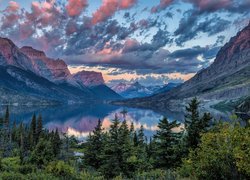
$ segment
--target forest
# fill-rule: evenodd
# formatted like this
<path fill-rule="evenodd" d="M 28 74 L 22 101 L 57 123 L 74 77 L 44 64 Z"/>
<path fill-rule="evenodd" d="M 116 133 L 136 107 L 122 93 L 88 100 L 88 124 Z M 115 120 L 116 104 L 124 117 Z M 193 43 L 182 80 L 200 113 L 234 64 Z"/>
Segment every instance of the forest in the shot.
<path fill-rule="evenodd" d="M 208 113 L 199 113 L 199 100 L 194 97 L 186 107 L 185 119 L 182 126 L 178 121 L 170 121 L 166 118 L 162 118 L 159 122 L 157 132 L 149 139 L 145 137 L 143 125 L 139 130 L 136 130 L 133 124 L 128 125 L 125 115 L 123 120 L 115 116 L 109 129 L 103 129 L 101 120 L 99 120 L 97 125 L 84 142 L 79 142 L 74 136 L 70 137 L 66 134 L 62 133 L 57 130 L 49 131 L 43 126 L 43 119 L 41 115 L 33 115 L 29 124 L 19 123 L 10 119 L 9 107 L 6 107 L 6 112 L 0 120 L 0 179 L 6 180 L 39 179 L 67 179 L 77 180 L 94 179 L 98 180 L 111 179 L 206 179 L 250 179 L 250 130 L 249 121 L 243 121 L 235 115 L 230 116 L 230 121 L 219 120 L 214 118 Z"/>

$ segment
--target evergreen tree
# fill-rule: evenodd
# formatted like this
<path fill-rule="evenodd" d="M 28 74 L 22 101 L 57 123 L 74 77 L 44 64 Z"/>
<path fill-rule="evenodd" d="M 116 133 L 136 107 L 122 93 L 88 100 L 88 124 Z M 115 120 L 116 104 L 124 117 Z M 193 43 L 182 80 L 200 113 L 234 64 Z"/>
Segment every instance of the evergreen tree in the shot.
<path fill-rule="evenodd" d="M 101 168 L 102 173 L 108 178 L 112 178 L 118 176 L 121 172 L 122 170 L 120 162 L 122 158 L 121 149 L 121 147 L 119 143 L 119 127 L 120 123 L 118 118 L 116 114 L 114 121 L 113 119 L 112 123 L 110 127 L 109 134 L 106 144 L 105 142 L 104 153 L 103 159 L 104 157 L 104 162 Z"/>
<path fill-rule="evenodd" d="M 200 143 L 201 135 L 202 132 L 206 132 L 206 130 L 209 126 L 209 124 L 211 120 L 212 119 L 210 114 L 205 112 L 202 118 L 199 117 L 199 113 L 198 109 L 199 103 L 197 99 L 198 98 L 193 98 L 186 108 L 185 122 L 186 138 L 186 142 L 187 148 L 195 149 L 198 145 Z"/>
<path fill-rule="evenodd" d="M 88 165 L 96 169 L 97 170 L 101 167 L 102 163 L 102 154 L 104 146 L 104 135 L 102 127 L 102 123 L 100 119 L 99 118 L 98 123 L 93 132 L 92 135 L 90 134 L 86 142 L 86 147 L 84 153 L 85 154 L 84 158 L 84 162 Z"/>
<path fill-rule="evenodd" d="M 30 131 L 29 138 L 30 142 L 29 142 L 31 147 L 33 147 L 36 143 L 36 131 L 37 133 L 36 128 L 36 115 L 34 114 L 32 118 L 32 120 L 30 126 Z"/>
<path fill-rule="evenodd" d="M 39 139 L 42 134 L 43 129 L 43 125 L 41 113 L 38 117 L 37 122 L 36 134 L 37 138 L 36 136 L 36 141 L 37 143 Z"/>
<path fill-rule="evenodd" d="M 53 150 L 54 156 L 57 157 L 59 155 L 61 147 L 60 147 L 62 143 L 60 137 L 58 130 L 57 128 L 56 131 L 52 133 L 51 137 L 52 136 L 51 142 Z"/>
<path fill-rule="evenodd" d="M 127 124 L 126 120 L 124 120 L 121 125 L 119 129 L 119 142 L 118 142 L 120 146 L 121 155 L 120 162 L 122 173 L 127 177 L 131 177 L 134 168 L 133 164 L 129 163 L 129 159 L 132 155 L 132 148 L 130 136 L 130 131 Z"/>
<path fill-rule="evenodd" d="M 154 137 L 154 139 L 156 147 L 154 156 L 155 158 L 155 165 L 158 169 L 159 168 L 169 169 L 175 166 L 176 160 L 177 159 L 175 151 L 178 144 L 179 140 L 180 133 L 174 132 L 173 133 L 173 128 L 178 128 L 180 124 L 179 125 L 176 121 L 170 122 L 166 119 L 168 118 L 164 118 L 159 122 L 158 126 L 159 130 L 157 130 L 156 134 Z"/>
<path fill-rule="evenodd" d="M 7 106 L 6 109 L 4 120 L 4 126 L 7 128 L 9 128 L 10 118 L 9 120 L 10 116 L 9 111 L 9 106 Z"/>

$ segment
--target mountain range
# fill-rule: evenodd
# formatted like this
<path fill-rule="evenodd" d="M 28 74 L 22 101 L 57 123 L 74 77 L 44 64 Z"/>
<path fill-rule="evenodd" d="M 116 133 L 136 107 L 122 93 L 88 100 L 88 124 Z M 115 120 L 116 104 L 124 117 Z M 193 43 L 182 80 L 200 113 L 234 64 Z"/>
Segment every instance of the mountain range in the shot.
<path fill-rule="evenodd" d="M 213 63 L 207 68 L 200 71 L 192 78 L 184 83 L 173 89 L 169 91 L 156 94 L 149 97 L 143 98 L 138 98 L 122 101 L 118 101 L 114 104 L 120 104 L 137 107 L 150 108 L 159 109 L 157 110 L 174 109 L 180 106 L 180 104 L 184 104 L 192 98 L 197 97 L 203 102 L 207 104 L 235 102 L 246 98 L 250 95 L 250 22 L 249 25 L 239 32 L 238 32 L 236 36 L 230 39 L 230 41 L 223 46 L 218 53 Z"/>
<path fill-rule="evenodd" d="M 116 93 L 105 84 L 101 73 L 95 72 L 82 71 L 75 74 L 71 74 L 66 63 L 60 59 L 57 60 L 47 57 L 45 53 L 27 46 L 19 48 L 10 40 L 6 38 L 0 38 L 0 104 L 46 104 L 69 103 L 84 103 L 90 101 L 100 101 L 113 99 L 119 99 L 122 97 Z M 101 91 L 102 95 L 99 95 Z"/>
<path fill-rule="evenodd" d="M 166 92 L 179 85 L 181 85 L 178 83 L 169 83 L 166 85 L 160 86 L 162 85 L 148 86 L 144 86 L 142 85 L 138 82 L 130 83 L 126 83 L 122 82 L 115 85 L 110 88 L 120 95 L 125 98 L 132 98 L 145 97 L 162 92 Z"/>

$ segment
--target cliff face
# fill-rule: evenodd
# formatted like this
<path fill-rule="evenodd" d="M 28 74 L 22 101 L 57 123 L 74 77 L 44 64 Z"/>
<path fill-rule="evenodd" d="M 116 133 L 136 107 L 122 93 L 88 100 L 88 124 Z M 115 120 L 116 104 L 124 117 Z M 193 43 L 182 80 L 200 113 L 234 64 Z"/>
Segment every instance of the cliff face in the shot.
<path fill-rule="evenodd" d="M 125 104 L 134 106 L 139 107 L 152 107 L 160 109 L 168 108 L 172 104 L 176 102 L 184 101 L 195 96 L 201 99 L 206 100 L 218 100 L 216 101 L 235 99 L 250 95 L 250 24 L 242 30 L 234 37 L 219 51 L 213 64 L 207 68 L 200 71 L 192 78 L 186 82 L 179 86 L 168 92 L 162 93 L 157 94 L 148 98 L 134 99 L 124 102 L 116 102 L 119 104 Z"/>
<path fill-rule="evenodd" d="M 0 65 L 4 66 L 9 65 L 20 67 L 27 70 L 27 69 L 32 70 L 33 70 L 33 68 L 32 64 L 27 56 L 26 56 L 22 53 L 20 51 L 16 45 L 10 40 L 6 38 L 0 38 Z"/>
<path fill-rule="evenodd" d="M 32 63 L 33 68 L 36 74 L 37 74 L 50 80 L 54 82 L 59 82 L 66 81 L 69 76 L 71 75 L 66 63 L 62 60 L 55 60 L 46 56 L 44 52 L 34 49 L 31 47 L 29 47 L 25 46 L 20 49 L 20 51 L 30 58 Z"/>
<path fill-rule="evenodd" d="M 81 71 L 73 75 L 73 79 L 75 79 L 80 85 L 89 87 L 102 85 L 104 84 L 104 80 L 102 74 L 102 73 L 91 71 Z"/>

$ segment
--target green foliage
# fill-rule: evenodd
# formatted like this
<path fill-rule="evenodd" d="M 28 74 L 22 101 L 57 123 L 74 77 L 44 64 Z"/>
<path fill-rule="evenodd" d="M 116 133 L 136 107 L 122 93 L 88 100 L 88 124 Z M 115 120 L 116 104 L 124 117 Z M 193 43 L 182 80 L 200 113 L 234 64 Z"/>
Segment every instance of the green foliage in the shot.
<path fill-rule="evenodd" d="M 159 122 L 158 126 L 159 130 L 157 130 L 156 134 L 154 137 L 154 162 L 155 166 L 158 168 L 171 169 L 169 168 L 174 167 L 177 161 L 176 150 L 176 148 L 178 145 L 181 133 L 176 132 L 172 132 L 174 128 L 177 128 L 181 125 L 176 122 L 177 121 L 170 122 L 166 119 L 168 118 L 164 118 Z"/>
<path fill-rule="evenodd" d="M 198 148 L 190 152 L 188 158 L 184 160 L 183 165 L 180 169 L 180 174 L 184 176 L 194 176 L 200 179 L 240 179 L 250 177 L 250 138 L 250 129 L 242 127 L 238 125 L 234 126 L 227 124 L 221 124 L 215 131 L 211 131 L 206 133 L 202 135 L 201 142 Z"/>
<path fill-rule="evenodd" d="M 10 157 L 8 158 L 3 158 L 1 161 L 1 168 L 0 166 L 1 171 L 11 172 L 15 171 L 13 172 L 18 172 L 18 171 L 20 168 L 20 164 L 21 162 L 19 157 Z"/>
<path fill-rule="evenodd" d="M 53 175 L 57 177 L 65 177 L 67 179 L 72 179 L 76 177 L 77 175 L 75 169 L 71 166 L 62 161 L 55 161 L 57 162 L 52 162 L 48 164 L 46 168 L 46 172 L 48 172 L 48 173 Z"/>
<path fill-rule="evenodd" d="M 201 137 L 201 133 L 203 133 L 207 131 L 212 119 L 210 113 L 204 113 L 203 117 L 200 118 L 199 111 L 198 106 L 199 108 L 199 102 L 197 98 L 193 98 L 186 108 L 185 123 L 184 122 L 186 133 L 186 138 L 185 140 L 187 151 L 189 148 L 194 149 L 197 147 L 200 142 Z"/>
<path fill-rule="evenodd" d="M 49 141 L 45 139 L 40 139 L 38 143 L 35 148 L 31 154 L 30 161 L 35 164 L 39 167 L 40 167 L 47 164 L 52 161 L 53 161 L 54 157 L 53 151 L 53 147 L 50 141 Z"/>

